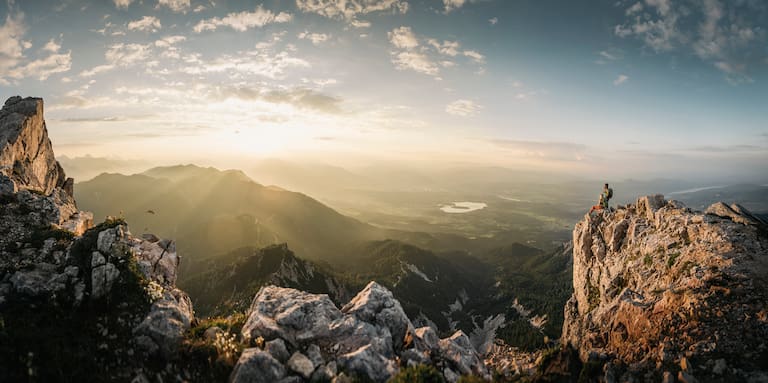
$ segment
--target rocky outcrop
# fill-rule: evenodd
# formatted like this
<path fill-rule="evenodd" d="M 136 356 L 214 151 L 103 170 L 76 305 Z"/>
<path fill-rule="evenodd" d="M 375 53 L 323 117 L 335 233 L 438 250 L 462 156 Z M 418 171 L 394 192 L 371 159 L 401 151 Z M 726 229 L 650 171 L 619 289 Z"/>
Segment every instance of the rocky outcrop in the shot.
<path fill-rule="evenodd" d="M 573 295 L 566 305 L 562 342 L 578 351 L 582 360 L 606 363 L 605 375 L 622 381 L 645 380 L 661 381 L 667 377 L 677 377 L 682 381 L 765 381 L 768 377 L 765 362 L 768 358 L 768 242 L 762 221 L 739 205 L 713 204 L 705 213 L 692 211 L 679 202 L 666 200 L 660 195 L 641 197 L 636 203 L 608 212 L 587 216 L 577 224 L 573 233 Z"/>
<path fill-rule="evenodd" d="M 433 329 L 427 328 L 415 328 L 389 290 L 372 281 L 340 311 L 326 295 L 311 294 L 292 289 L 272 286 L 263 287 L 254 298 L 247 320 L 242 329 L 242 336 L 264 346 L 243 351 L 231 378 L 236 382 L 249 382 L 251 366 L 271 366 L 267 369 L 279 379 L 289 376 L 305 379 L 316 377 L 335 378 L 338 372 L 383 383 L 397 373 L 401 366 L 426 363 L 434 365 L 453 383 L 459 376 L 468 374 L 489 377 L 488 371 L 467 337 L 460 331 L 449 338 L 439 340 Z"/>
<path fill-rule="evenodd" d="M 8 99 L 0 111 L 0 158 L 0 187 L 3 191 L 16 192 L 22 190 L 31 190 L 47 195 L 53 192 L 57 188 L 63 188 L 67 182 L 63 169 L 55 159 L 43 117 L 43 100 L 39 98 L 23 98 L 16 96 Z M 70 189 L 68 195 L 72 194 Z"/>

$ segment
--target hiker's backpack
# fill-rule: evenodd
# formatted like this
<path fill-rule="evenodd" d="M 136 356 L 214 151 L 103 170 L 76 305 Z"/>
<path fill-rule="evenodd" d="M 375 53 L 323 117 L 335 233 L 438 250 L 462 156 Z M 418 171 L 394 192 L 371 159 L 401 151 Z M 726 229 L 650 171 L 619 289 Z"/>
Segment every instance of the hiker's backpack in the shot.
<path fill-rule="evenodd" d="M 611 199 L 613 195 L 613 191 L 612 188 L 608 188 L 607 194 L 606 198 L 609 200 Z"/>

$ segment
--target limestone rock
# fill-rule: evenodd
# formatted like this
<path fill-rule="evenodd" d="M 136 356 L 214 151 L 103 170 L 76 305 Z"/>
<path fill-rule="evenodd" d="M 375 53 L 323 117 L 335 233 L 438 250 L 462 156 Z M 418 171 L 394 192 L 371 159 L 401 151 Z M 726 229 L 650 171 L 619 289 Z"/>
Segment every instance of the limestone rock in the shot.
<path fill-rule="evenodd" d="M 230 383 L 271 383 L 276 382 L 286 376 L 286 368 L 281 364 L 268 353 L 258 348 L 250 348 L 243 351 L 235 366 L 230 377 Z"/>
<path fill-rule="evenodd" d="M 346 305 L 342 309 L 343 313 L 352 315 L 361 320 L 369 323 L 373 323 L 381 327 L 387 328 L 390 332 L 393 346 L 397 349 L 402 347 L 406 334 L 413 333 L 414 328 L 401 306 L 390 291 L 377 283 L 372 281 Z"/>
<path fill-rule="evenodd" d="M 247 314 L 248 319 L 242 329 L 242 334 L 245 339 L 254 339 L 260 336 L 267 340 L 281 338 L 295 346 L 300 342 L 306 342 L 327 337 L 330 333 L 329 326 L 332 321 L 341 317 L 341 313 L 327 295 L 316 295 L 292 289 L 269 286 L 261 288 L 255 297 Z"/>
<path fill-rule="evenodd" d="M 94 298 L 100 298 L 109 293 L 115 280 L 119 277 L 120 272 L 114 264 L 107 261 L 105 257 L 99 252 L 97 251 L 92 253 L 91 262 L 91 296 Z"/>
<path fill-rule="evenodd" d="M 265 343 L 265 351 L 269 352 L 273 357 L 282 363 L 284 363 L 289 359 L 290 355 L 283 340 L 279 338 L 272 340 Z"/>
<path fill-rule="evenodd" d="M 760 342 L 768 336 L 768 327 L 758 318 L 768 307 L 768 284 L 765 277 L 768 266 L 768 240 L 758 218 L 739 205 L 713 204 L 704 215 L 657 195 L 638 198 L 636 203 L 617 210 L 588 216 L 576 224 L 573 234 L 573 294 L 566 305 L 561 341 L 578 351 L 582 360 L 587 361 L 591 355 L 604 355 L 632 369 L 625 378 L 637 381 L 663 379 L 656 367 L 683 360 L 681 380 L 692 381 L 690 361 L 724 359 L 738 361 L 742 371 L 761 371 L 760 360 L 767 355 Z M 734 381 L 742 379 L 735 375 L 722 378 Z M 764 350 L 751 353 L 745 350 Z"/>
<path fill-rule="evenodd" d="M 398 370 L 394 360 L 386 358 L 375 351 L 369 344 L 353 352 L 341 355 L 338 360 L 341 367 L 346 371 L 352 372 L 361 375 L 366 376 L 376 382 L 385 382 L 395 374 Z"/>
<path fill-rule="evenodd" d="M 43 100 L 39 98 L 23 98 L 16 96 L 8 99 L 0 111 L 0 172 L 5 178 L 3 184 L 13 184 L 13 191 L 26 190 L 32 190 L 48 195 L 57 188 L 65 187 L 66 178 L 63 169 L 55 159 L 43 117 Z"/>
<path fill-rule="evenodd" d="M 190 327 L 194 314 L 191 301 L 185 293 L 177 289 L 163 291 L 163 296 L 152 304 L 149 312 L 144 319 L 133 331 L 135 336 L 146 336 L 152 340 L 162 354 L 167 357 L 171 357 L 176 351 L 184 334 Z"/>
<path fill-rule="evenodd" d="M 450 337 L 445 339 L 440 340 L 439 344 L 440 354 L 443 358 L 450 362 L 461 375 L 477 375 L 482 377 L 491 378 L 483 362 L 473 348 L 469 338 L 460 329 Z"/>
<path fill-rule="evenodd" d="M 315 368 L 312 362 L 308 357 L 303 354 L 299 352 L 295 352 L 286 363 L 286 366 L 293 371 L 308 380 L 313 373 Z"/>

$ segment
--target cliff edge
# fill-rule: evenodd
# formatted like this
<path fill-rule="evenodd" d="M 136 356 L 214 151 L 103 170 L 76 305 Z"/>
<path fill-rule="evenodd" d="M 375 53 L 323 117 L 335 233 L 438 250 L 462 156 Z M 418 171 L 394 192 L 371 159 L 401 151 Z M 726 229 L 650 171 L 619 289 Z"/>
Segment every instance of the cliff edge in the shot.
<path fill-rule="evenodd" d="M 567 303 L 561 343 L 577 350 L 582 361 L 602 364 L 606 381 L 694 381 L 768 381 L 768 239 L 765 222 L 739 205 L 714 204 L 705 212 L 693 211 L 677 201 L 667 201 L 660 195 L 641 197 L 637 202 L 611 211 L 586 216 L 575 227 L 573 234 L 573 295 Z"/>

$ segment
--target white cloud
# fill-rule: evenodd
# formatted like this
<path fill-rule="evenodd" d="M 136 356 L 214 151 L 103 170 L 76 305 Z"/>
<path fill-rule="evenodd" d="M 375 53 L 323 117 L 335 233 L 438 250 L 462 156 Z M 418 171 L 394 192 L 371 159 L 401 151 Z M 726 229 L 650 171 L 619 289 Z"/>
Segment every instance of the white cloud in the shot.
<path fill-rule="evenodd" d="M 389 41 L 396 47 L 402 49 L 411 49 L 415 48 L 419 46 L 419 42 L 415 35 L 412 31 L 410 27 L 401 26 L 401 27 L 395 29 L 388 33 Z"/>
<path fill-rule="evenodd" d="M 349 20 L 353 20 L 358 15 L 363 15 L 375 12 L 389 11 L 396 13 L 405 14 L 409 7 L 408 2 L 403 0 L 296 0 L 297 8 L 304 12 L 316 13 L 329 18 L 343 18 Z"/>
<path fill-rule="evenodd" d="M 488 21 L 491 25 L 495 25 L 498 23 L 499 19 L 496 17 L 494 17 L 488 20 Z"/>
<path fill-rule="evenodd" d="M 368 28 L 372 25 L 371 24 L 369 21 L 361 20 L 356 20 L 356 19 L 350 21 L 350 25 L 356 28 Z"/>
<path fill-rule="evenodd" d="M 393 55 L 392 61 L 398 70 L 405 70 L 409 69 L 418 72 L 433 76 L 439 75 L 439 67 L 425 55 L 421 53 L 413 51 L 403 51 Z"/>
<path fill-rule="evenodd" d="M 627 75 L 621 74 L 613 81 L 613 85 L 616 86 L 622 85 L 622 84 L 626 83 L 629 79 L 629 77 Z"/>
<path fill-rule="evenodd" d="M 299 33 L 297 37 L 300 39 L 310 40 L 314 45 L 318 45 L 324 42 L 329 40 L 331 36 L 329 34 L 319 33 L 310 33 L 306 31 Z"/>
<path fill-rule="evenodd" d="M 79 76 L 82 77 L 91 77 L 99 73 L 105 72 L 114 69 L 114 65 L 107 64 L 105 65 L 99 65 L 87 70 L 80 72 Z"/>
<path fill-rule="evenodd" d="M 145 45 L 133 43 L 127 44 L 119 43 L 111 45 L 105 54 L 105 57 L 109 63 L 115 66 L 129 66 L 145 60 L 149 56 L 150 50 L 150 44 Z"/>
<path fill-rule="evenodd" d="M 18 14 L 14 15 L 8 14 L 5 19 L 5 23 L 0 28 L 0 73 L 4 72 L 8 69 L 13 67 L 19 63 L 23 58 L 23 51 L 30 48 L 32 44 L 25 44 L 23 37 L 26 31 L 26 28 L 23 22 L 23 14 Z"/>
<path fill-rule="evenodd" d="M 443 0 L 443 3 L 445 7 L 445 11 L 446 13 L 451 12 L 451 11 L 462 7 L 466 2 L 466 0 Z"/>
<path fill-rule="evenodd" d="M 15 78 L 36 77 L 41 81 L 46 80 L 51 74 L 66 72 L 71 69 L 71 52 L 65 53 L 56 53 L 40 59 L 32 61 L 23 66 L 10 70 L 9 77 Z"/>
<path fill-rule="evenodd" d="M 292 20 L 293 16 L 289 13 L 283 12 L 276 14 L 269 10 L 265 10 L 260 4 L 255 11 L 251 12 L 246 11 L 234 13 L 230 13 L 226 16 L 222 18 L 216 17 L 200 21 L 193 29 L 198 33 L 208 30 L 215 30 L 221 26 L 227 26 L 237 31 L 243 32 L 250 28 L 256 27 L 260 28 L 268 24 L 277 23 L 286 23 Z"/>
<path fill-rule="evenodd" d="M 455 41 L 443 41 L 442 43 L 434 39 L 428 39 L 427 43 L 432 46 L 441 54 L 453 57 L 457 56 L 459 53 L 460 44 Z"/>
<path fill-rule="evenodd" d="M 681 49 L 689 50 L 703 61 L 710 63 L 723 72 L 730 82 L 736 75 L 746 78 L 750 65 L 754 63 L 754 52 L 764 48 L 766 32 L 760 25 L 752 25 L 750 21 L 765 15 L 765 10 L 755 3 L 714 0 L 688 1 L 652 0 L 631 4 L 625 11 L 627 22 L 615 26 L 614 33 L 618 36 L 624 38 L 634 37 L 642 41 L 645 45 L 658 53 Z M 749 13 L 755 13 L 755 17 Z"/>
<path fill-rule="evenodd" d="M 168 36 L 161 39 L 155 41 L 154 45 L 157 47 L 169 47 L 186 40 L 185 36 L 178 35 L 174 35 L 172 36 Z"/>
<path fill-rule="evenodd" d="M 158 0 L 158 8 L 163 6 L 168 8 L 172 11 L 178 13 L 182 13 L 187 11 L 190 7 L 190 0 Z"/>
<path fill-rule="evenodd" d="M 483 107 L 471 100 L 460 99 L 450 103 L 446 106 L 445 111 L 449 114 L 462 117 L 468 117 L 476 115 Z"/>
<path fill-rule="evenodd" d="M 128 8 L 133 1 L 134 0 L 113 0 L 113 1 L 115 5 L 118 9 L 123 9 Z"/>
<path fill-rule="evenodd" d="M 127 26 L 129 30 L 135 30 L 154 33 L 158 31 L 162 26 L 159 19 L 153 16 L 145 16 L 140 19 L 129 22 Z"/>
<path fill-rule="evenodd" d="M 55 53 L 59 51 L 61 47 L 62 46 L 53 39 L 51 39 L 44 45 L 43 50 Z"/>
<path fill-rule="evenodd" d="M 485 56 L 476 51 L 472 50 L 464 50 L 463 55 L 470 58 L 476 62 L 482 65 L 485 61 Z"/>
<path fill-rule="evenodd" d="M 206 61 L 202 60 L 198 57 L 191 57 L 186 61 L 191 65 L 179 68 L 180 72 L 187 74 L 197 75 L 205 73 L 228 73 L 233 77 L 238 77 L 244 75 L 258 75 L 273 79 L 277 79 L 282 78 L 287 70 L 291 68 L 309 68 L 310 64 L 305 60 L 292 56 L 288 51 L 283 51 L 276 54 L 259 49 L 252 51 L 240 52 L 236 55 L 223 55 L 211 61 Z"/>

